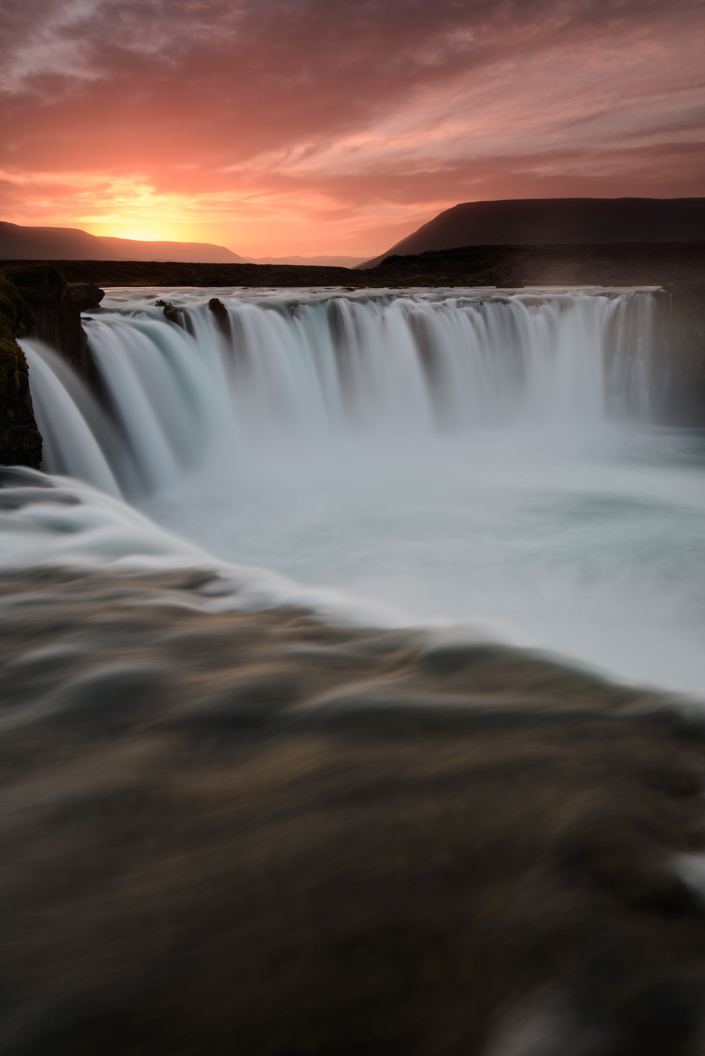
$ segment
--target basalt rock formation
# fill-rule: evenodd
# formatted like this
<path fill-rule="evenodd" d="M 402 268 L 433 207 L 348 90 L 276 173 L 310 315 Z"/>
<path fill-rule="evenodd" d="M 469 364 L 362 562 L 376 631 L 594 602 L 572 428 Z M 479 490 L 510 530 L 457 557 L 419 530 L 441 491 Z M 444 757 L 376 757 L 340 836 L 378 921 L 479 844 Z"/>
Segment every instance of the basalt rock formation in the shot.
<path fill-rule="evenodd" d="M 77 372 L 90 384 L 96 384 L 95 369 L 88 351 L 86 335 L 81 325 L 81 312 L 97 307 L 105 293 L 92 282 L 70 283 L 51 265 L 42 264 L 6 267 L 0 273 L 0 464 L 15 464 L 38 468 L 41 462 L 42 442 L 34 417 L 29 388 L 27 362 L 16 338 L 36 337 L 59 351 Z"/>
<path fill-rule="evenodd" d="M 27 336 L 35 336 L 60 352 L 81 376 L 87 377 L 93 368 L 88 352 L 86 335 L 81 325 L 81 312 L 98 307 L 105 293 L 93 282 L 68 283 L 61 273 L 49 265 L 26 265 L 6 268 L 3 275 L 20 290 L 25 301 L 33 310 L 35 321 Z"/>
<path fill-rule="evenodd" d="M 705 425 L 705 283 L 668 284 L 657 296 L 659 302 L 660 332 L 657 343 L 659 359 L 658 366 L 662 376 L 661 387 L 664 393 L 663 417 L 667 420 L 674 420 L 683 424 L 701 427 Z"/>
<path fill-rule="evenodd" d="M 19 464 L 38 468 L 41 462 L 42 440 L 35 422 L 30 395 L 27 364 L 23 353 L 15 338 L 30 332 L 35 322 L 33 313 L 15 285 L 0 276 L 0 464 Z"/>

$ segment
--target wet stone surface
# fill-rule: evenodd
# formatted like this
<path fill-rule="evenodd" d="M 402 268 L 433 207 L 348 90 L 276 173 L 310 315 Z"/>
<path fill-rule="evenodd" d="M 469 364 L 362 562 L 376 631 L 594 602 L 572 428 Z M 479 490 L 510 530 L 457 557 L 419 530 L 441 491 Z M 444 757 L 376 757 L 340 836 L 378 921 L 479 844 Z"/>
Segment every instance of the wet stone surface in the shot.
<path fill-rule="evenodd" d="M 0 1046 L 5 1054 L 188 1056 L 192 1054 L 486 1054 L 683 1054 L 696 1052 L 705 982 L 705 915 L 696 877 L 703 843 L 702 778 L 705 720 L 696 705 L 617 686 L 526 651 L 488 645 L 450 645 L 426 633 L 333 626 L 301 607 L 215 614 L 203 610 L 208 574 L 33 570 L 0 579 L 0 713 L 3 1013 Z"/>

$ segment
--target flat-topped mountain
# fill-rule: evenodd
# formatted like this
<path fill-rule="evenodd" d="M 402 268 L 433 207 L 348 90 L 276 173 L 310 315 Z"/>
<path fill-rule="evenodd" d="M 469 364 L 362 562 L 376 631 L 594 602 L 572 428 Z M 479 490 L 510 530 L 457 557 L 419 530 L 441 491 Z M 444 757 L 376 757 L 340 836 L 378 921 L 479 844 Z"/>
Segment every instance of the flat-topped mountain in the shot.
<path fill-rule="evenodd" d="M 205 263 L 240 263 L 246 260 L 225 247 L 207 243 L 168 241 L 145 241 L 92 235 L 79 229 L 50 227 L 30 227 L 0 221 L 0 259 L 17 260 L 90 260 L 135 261 L 161 261 Z"/>
<path fill-rule="evenodd" d="M 477 245 L 561 244 L 668 241 L 705 241 L 705 198 L 654 199 L 650 198 L 560 198 L 487 201 L 463 203 L 444 211 L 381 255 L 358 266 L 362 268 L 374 267 L 389 255 L 408 255 Z"/>

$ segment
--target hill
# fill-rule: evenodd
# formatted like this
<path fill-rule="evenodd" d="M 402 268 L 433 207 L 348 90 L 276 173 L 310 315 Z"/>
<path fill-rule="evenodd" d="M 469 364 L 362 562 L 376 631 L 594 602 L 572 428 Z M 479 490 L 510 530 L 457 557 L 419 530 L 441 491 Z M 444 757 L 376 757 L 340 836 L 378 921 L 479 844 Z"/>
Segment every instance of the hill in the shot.
<path fill-rule="evenodd" d="M 381 255 L 358 266 L 362 269 L 373 268 L 390 255 L 407 255 L 472 246 L 620 243 L 625 242 L 676 242 L 705 240 L 705 198 L 652 199 L 648 198 L 599 199 L 595 198 L 561 198 L 488 201 L 463 203 L 444 211 Z"/>
<path fill-rule="evenodd" d="M 124 261 L 162 261 L 216 263 L 241 263 L 246 260 L 225 247 L 207 243 L 160 241 L 145 241 L 92 235 L 79 229 L 23 226 L 6 222 L 0 222 L 0 258 L 18 260 L 101 260 Z"/>
<path fill-rule="evenodd" d="M 488 286 L 518 288 L 529 286 L 653 286 L 705 282 L 705 240 L 697 242 L 623 242 L 575 244 L 472 246 L 414 254 L 389 256 L 374 268 L 356 272 L 371 286 L 397 287 L 460 286 L 477 287 Z"/>
<path fill-rule="evenodd" d="M 112 259 L 143 261 L 166 261 L 212 263 L 244 263 L 247 259 L 222 246 L 206 243 L 167 241 L 140 241 L 113 237 L 103 236 L 99 239 L 110 250 L 117 254 Z"/>

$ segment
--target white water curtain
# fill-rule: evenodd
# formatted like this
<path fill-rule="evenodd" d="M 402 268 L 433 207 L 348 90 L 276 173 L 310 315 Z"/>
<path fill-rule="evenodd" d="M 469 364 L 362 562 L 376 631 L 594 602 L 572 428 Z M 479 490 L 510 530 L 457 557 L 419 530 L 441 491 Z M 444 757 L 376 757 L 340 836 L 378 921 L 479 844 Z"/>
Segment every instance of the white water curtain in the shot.
<path fill-rule="evenodd" d="M 247 459 L 248 446 L 347 435 L 399 437 L 525 423 L 597 423 L 609 414 L 648 416 L 650 338 L 654 300 L 648 292 L 578 292 L 461 297 L 435 293 L 368 297 L 303 293 L 297 301 L 272 298 L 249 301 L 240 293 L 226 298 L 226 322 L 209 310 L 206 298 L 189 306 L 189 330 L 167 321 L 159 307 L 129 306 L 104 311 L 85 323 L 90 350 L 100 378 L 100 392 L 92 395 L 50 351 L 35 342 L 23 342 L 29 358 L 31 391 L 44 444 L 45 468 L 83 479 L 107 491 L 127 495 L 150 494 L 204 463 L 213 451 Z"/>

